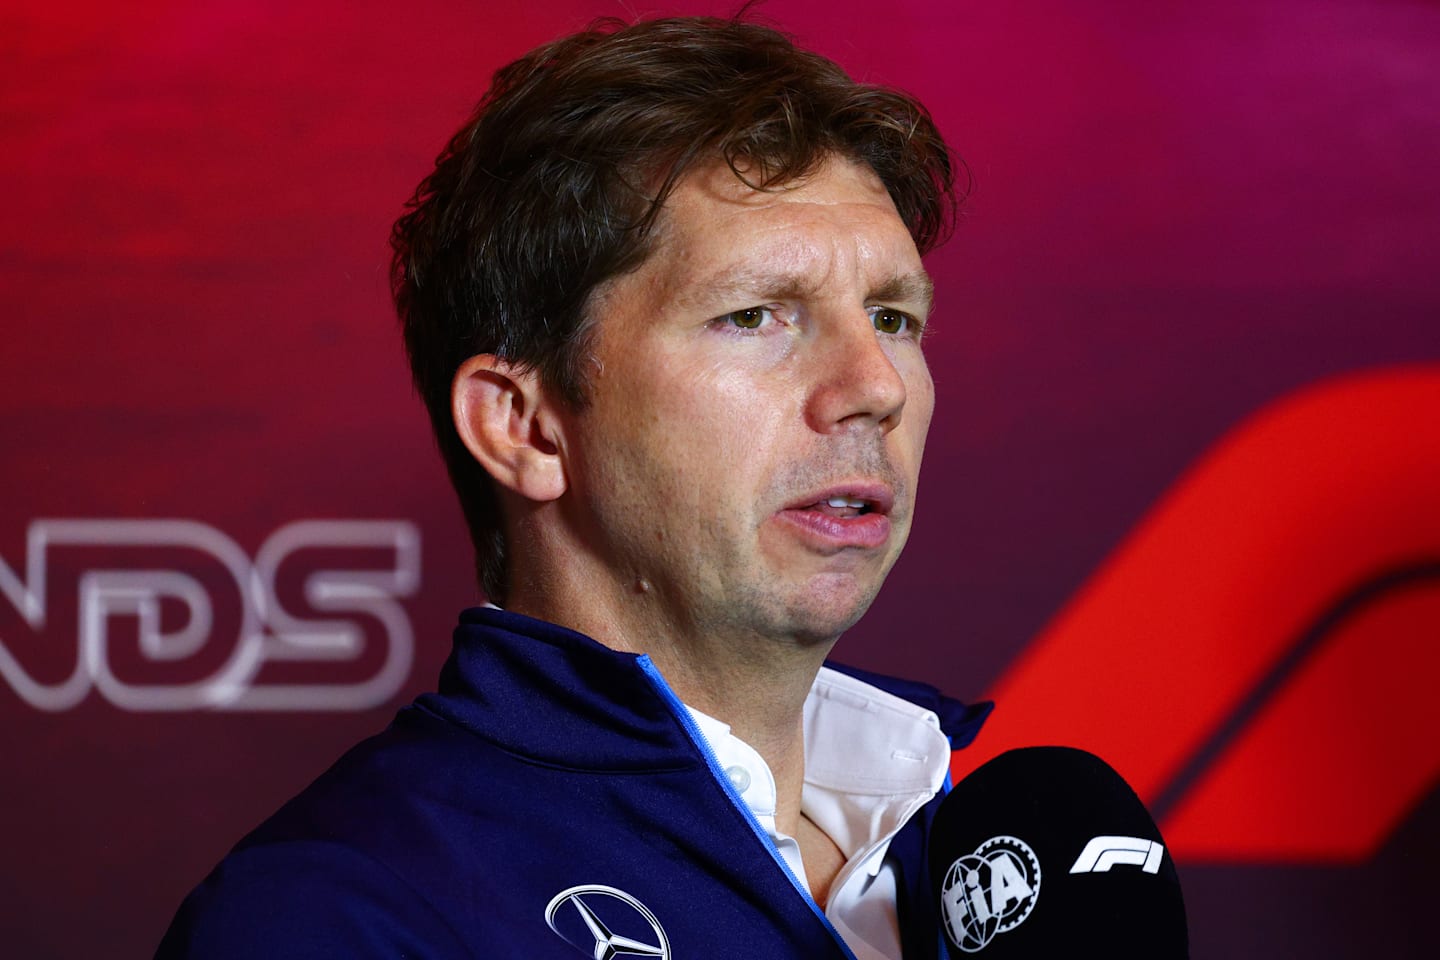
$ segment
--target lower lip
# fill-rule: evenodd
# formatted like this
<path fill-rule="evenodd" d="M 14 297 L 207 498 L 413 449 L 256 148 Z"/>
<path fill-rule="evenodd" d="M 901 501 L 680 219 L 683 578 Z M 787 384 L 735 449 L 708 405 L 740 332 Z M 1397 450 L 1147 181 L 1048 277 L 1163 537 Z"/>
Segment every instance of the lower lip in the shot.
<path fill-rule="evenodd" d="M 844 518 L 811 509 L 789 509 L 781 511 L 777 516 L 800 530 L 809 540 L 819 546 L 832 549 L 856 548 L 871 549 L 885 545 L 890 535 L 891 525 L 887 516 L 879 513 L 871 513 Z"/>

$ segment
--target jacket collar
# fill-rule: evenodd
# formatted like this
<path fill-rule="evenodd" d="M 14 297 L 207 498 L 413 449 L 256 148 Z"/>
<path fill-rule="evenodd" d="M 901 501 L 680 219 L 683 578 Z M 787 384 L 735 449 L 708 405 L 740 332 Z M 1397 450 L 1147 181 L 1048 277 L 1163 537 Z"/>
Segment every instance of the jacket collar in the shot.
<path fill-rule="evenodd" d="M 705 762 L 642 664 L 642 656 L 613 650 L 584 635 L 553 624 L 495 608 L 471 608 L 462 613 L 454 634 L 453 652 L 441 672 L 438 692 L 420 697 L 419 705 L 442 715 L 506 751 L 538 763 L 593 772 L 640 772 L 704 766 Z"/>

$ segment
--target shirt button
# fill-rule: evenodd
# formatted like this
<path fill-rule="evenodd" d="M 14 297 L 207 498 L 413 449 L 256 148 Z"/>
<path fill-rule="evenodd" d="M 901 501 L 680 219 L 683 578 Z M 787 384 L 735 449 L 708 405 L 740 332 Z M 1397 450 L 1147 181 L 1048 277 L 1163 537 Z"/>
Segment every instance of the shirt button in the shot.
<path fill-rule="evenodd" d="M 725 773 L 730 782 L 737 792 L 743 794 L 751 784 L 751 777 L 747 770 L 740 765 L 736 765 L 726 768 Z"/>

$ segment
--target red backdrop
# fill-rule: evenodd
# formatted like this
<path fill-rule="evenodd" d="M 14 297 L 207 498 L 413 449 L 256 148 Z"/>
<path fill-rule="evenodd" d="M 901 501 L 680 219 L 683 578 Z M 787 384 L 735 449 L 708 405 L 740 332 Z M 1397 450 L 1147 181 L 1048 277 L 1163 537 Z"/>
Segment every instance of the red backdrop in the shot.
<path fill-rule="evenodd" d="M 955 239 L 929 261 L 940 290 L 931 356 L 939 393 L 915 535 L 875 609 L 836 649 L 841 659 L 1002 702 L 987 734 L 957 770 L 1015 743 L 1072 742 L 1107 755 L 1157 809 L 1182 869 L 1196 957 L 1435 956 L 1440 937 L 1426 920 L 1440 854 L 1440 653 L 1440 190 L 1440 6 L 1417 0 L 1221 0 L 1208 4 L 773 0 L 760 11 L 861 76 L 916 91 L 974 170 L 978 187 Z M 473 601 L 469 546 L 405 370 L 386 295 L 386 233 L 402 202 L 501 62 L 628 3 L 576 0 L 529 7 L 473 3 L 26 3 L 0 11 L 1 292 L 8 315 L 0 355 L 0 807 L 9 830 L 0 861 L 0 942 L 13 957 L 147 956 L 181 897 L 239 836 L 434 677 L 457 609 Z M 730 4 L 676 4 L 663 12 L 728 12 Z"/>

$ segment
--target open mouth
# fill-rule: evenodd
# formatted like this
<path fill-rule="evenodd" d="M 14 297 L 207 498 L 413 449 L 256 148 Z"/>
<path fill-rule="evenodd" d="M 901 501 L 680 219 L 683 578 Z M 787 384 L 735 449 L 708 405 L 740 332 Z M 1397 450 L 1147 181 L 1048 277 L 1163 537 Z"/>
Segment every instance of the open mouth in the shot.
<path fill-rule="evenodd" d="M 891 527 L 890 513 L 896 504 L 896 493 L 890 485 L 858 479 L 837 482 L 826 489 L 813 489 L 776 513 L 776 517 L 801 535 L 803 541 L 825 554 L 855 548 L 874 550 L 890 543 Z"/>
<path fill-rule="evenodd" d="M 808 512 L 839 519 L 849 519 L 874 515 L 889 515 L 894 504 L 895 494 L 889 485 L 864 481 L 836 483 L 828 489 L 814 490 L 807 497 L 799 498 L 789 506 L 789 510 Z"/>
<path fill-rule="evenodd" d="M 844 519 L 866 515 L 875 511 L 875 505 L 869 501 L 861 499 L 848 497 L 831 497 L 811 505 L 805 509 L 817 511 L 826 515 Z"/>
<path fill-rule="evenodd" d="M 804 541 L 823 552 L 853 548 L 872 549 L 882 547 L 889 542 L 892 527 L 889 515 L 894 505 L 895 495 L 888 486 L 864 482 L 809 494 L 776 515 L 800 534 Z"/>

